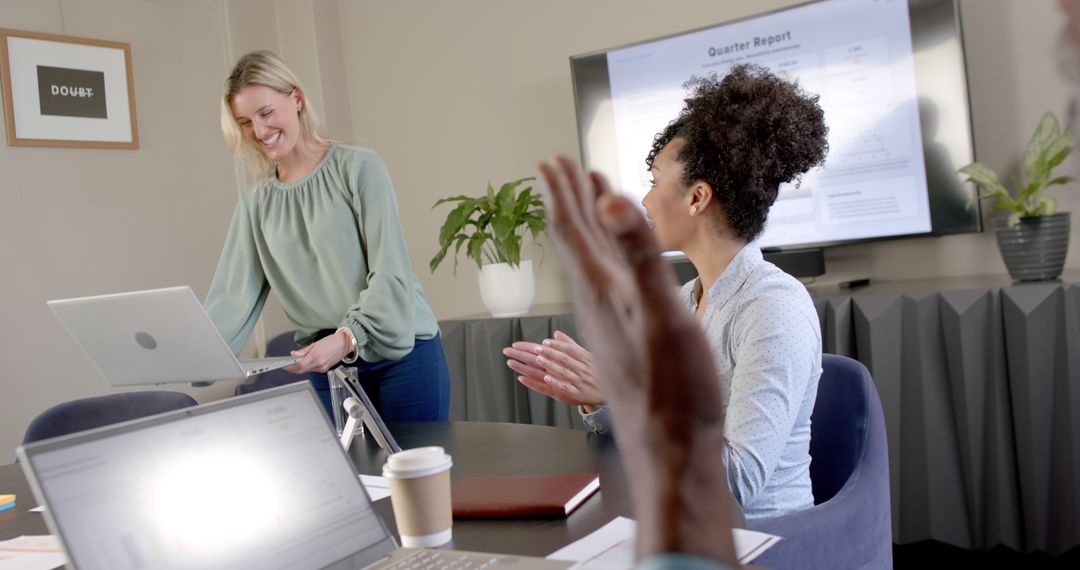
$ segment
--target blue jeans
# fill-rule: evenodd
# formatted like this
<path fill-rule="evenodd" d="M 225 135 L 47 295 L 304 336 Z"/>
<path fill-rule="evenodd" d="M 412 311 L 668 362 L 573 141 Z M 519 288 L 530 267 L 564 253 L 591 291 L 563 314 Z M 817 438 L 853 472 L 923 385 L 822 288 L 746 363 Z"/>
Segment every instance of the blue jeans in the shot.
<path fill-rule="evenodd" d="M 336 366 L 356 367 L 361 385 L 385 422 L 432 421 L 446 421 L 448 417 L 450 393 L 450 379 L 440 338 L 437 333 L 434 338 L 427 340 L 416 339 L 413 351 L 399 360 L 385 360 L 369 363 L 361 359 L 352 364 L 340 363 Z M 333 417 L 328 379 L 326 374 L 311 372 L 308 376 L 329 416 Z"/>

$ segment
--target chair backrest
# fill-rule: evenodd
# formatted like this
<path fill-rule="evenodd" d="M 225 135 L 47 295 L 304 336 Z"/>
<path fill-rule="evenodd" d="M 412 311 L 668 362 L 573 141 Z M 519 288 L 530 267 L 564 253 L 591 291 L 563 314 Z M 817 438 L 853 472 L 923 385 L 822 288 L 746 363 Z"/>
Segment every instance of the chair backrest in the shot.
<path fill-rule="evenodd" d="M 810 454 L 812 458 L 810 469 L 815 503 L 820 504 L 832 498 L 846 483 L 858 464 L 867 443 L 868 420 L 870 411 L 867 404 L 873 400 L 868 393 L 874 387 L 868 373 L 861 363 L 849 358 L 832 354 L 822 354 L 822 373 L 818 387 L 817 397 L 811 420 Z"/>
<path fill-rule="evenodd" d="M 295 341 L 295 331 L 290 330 L 279 334 L 274 337 L 267 343 L 266 352 L 266 357 L 281 356 L 286 356 L 290 355 L 291 351 L 301 348 Z"/>
<path fill-rule="evenodd" d="M 760 566 L 777 570 L 811 568 L 892 568 L 892 531 L 887 440 L 882 409 L 873 379 L 864 365 L 848 357 L 824 354 L 815 407 L 812 416 L 810 452 L 812 459 L 810 469 L 816 506 L 777 517 L 748 521 L 749 528 L 778 535 L 785 539 L 755 560 Z"/>
<path fill-rule="evenodd" d="M 86 398 L 65 402 L 51 407 L 42 412 L 31 421 L 24 435 L 23 444 L 35 441 L 59 436 L 196 405 L 198 403 L 190 396 L 181 392 L 167 391 L 138 391 Z"/>

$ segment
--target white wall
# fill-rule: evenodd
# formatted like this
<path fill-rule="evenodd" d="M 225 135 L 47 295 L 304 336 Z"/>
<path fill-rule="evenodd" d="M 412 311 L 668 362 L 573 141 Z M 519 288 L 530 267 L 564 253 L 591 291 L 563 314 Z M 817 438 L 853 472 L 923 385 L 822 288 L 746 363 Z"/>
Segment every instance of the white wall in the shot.
<path fill-rule="evenodd" d="M 42 2 L 38 0 L 4 0 L 0 21 L 2 27 L 131 43 L 140 145 L 138 150 L 114 150 L 14 147 L 0 144 L 0 165 L 3 205 L 0 209 L 0 258 L 5 276 L 0 283 L 0 359 L 4 367 L 0 405 L 0 463 L 10 458 L 29 420 L 41 410 L 60 401 L 112 392 L 44 305 L 50 299 L 186 284 L 204 296 L 213 272 L 235 198 L 234 164 L 220 141 L 216 102 L 225 63 L 222 54 L 223 24 L 219 2 L 214 0 L 158 1 L 136 0 L 95 0 L 91 2 Z M 231 385 L 190 392 L 203 400 L 231 393 Z"/>
<path fill-rule="evenodd" d="M 396 185 L 414 268 L 441 318 L 482 312 L 473 267 L 465 260 L 454 278 L 447 264 L 432 275 L 427 269 L 446 210 L 430 210 L 438 197 L 482 191 L 488 180 L 496 183 L 531 174 L 537 160 L 558 152 L 578 156 L 568 56 L 679 31 L 791 4 L 790 0 L 739 2 L 688 0 L 669 5 L 633 0 L 519 2 L 467 0 L 453 2 L 358 0 L 1 0 L 0 27 L 131 42 L 141 148 L 135 151 L 0 147 L 0 261 L 7 271 L 0 281 L 0 361 L 5 365 L 0 402 L 0 459 L 17 444 L 27 423 L 37 412 L 59 401 L 112 392 L 44 306 L 47 299 L 184 284 L 205 295 L 241 181 L 221 142 L 217 117 L 222 78 L 238 56 L 252 49 L 274 48 L 295 68 L 336 138 L 372 147 L 386 158 Z M 1059 20 L 1054 2 L 963 1 L 978 158 L 995 168 L 1012 167 L 1042 112 L 1065 109 L 1065 90 L 1051 62 Z M 1004 272 L 991 232 L 986 234 L 905 240 L 830 249 L 828 281 L 868 275 L 878 280 Z M 550 246 L 538 276 L 538 304 L 567 300 Z M 230 394 L 232 384 L 190 391 L 202 402 Z M 265 330 L 270 335 L 290 327 L 278 309 L 271 309 Z M 1075 185 L 1056 193 L 1065 210 L 1080 205 Z M 1080 266 L 1080 245 L 1072 243 L 1068 267 Z"/>
<path fill-rule="evenodd" d="M 243 173 L 223 146 L 219 123 L 219 100 L 225 75 L 239 56 L 254 49 L 273 49 L 292 62 L 312 102 L 325 118 L 332 137 L 352 139 L 350 107 L 346 94 L 336 2 L 317 0 L 93 0 L 46 2 L 37 0 L 3 0 L 0 27 L 131 43 L 140 143 L 138 150 L 63 149 L 0 146 L 0 186 L 4 199 L 0 214 L 0 259 L 7 272 L 0 284 L 0 359 L 6 370 L 0 385 L 0 463 L 12 455 L 29 421 L 40 411 L 60 401 L 113 392 L 48 310 L 44 301 L 51 299 L 187 284 L 202 298 L 210 283 L 239 190 L 247 188 Z M 272 302 L 265 313 L 265 334 L 255 335 L 247 348 L 291 326 Z M 202 402 L 230 396 L 237 382 L 224 382 L 210 388 L 166 387 L 187 392 Z"/>

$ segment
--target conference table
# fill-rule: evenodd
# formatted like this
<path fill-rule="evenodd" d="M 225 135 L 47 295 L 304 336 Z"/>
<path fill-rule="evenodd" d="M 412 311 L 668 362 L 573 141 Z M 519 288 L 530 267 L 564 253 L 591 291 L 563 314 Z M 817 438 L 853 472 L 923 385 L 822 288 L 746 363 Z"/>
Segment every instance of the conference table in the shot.
<path fill-rule="evenodd" d="M 595 472 L 600 475 L 601 489 L 566 518 L 460 519 L 454 521 L 452 548 L 522 555 L 544 556 L 596 530 L 617 516 L 632 517 L 629 492 L 617 450 L 611 438 L 579 430 L 523 424 L 451 421 L 447 422 L 393 423 L 387 425 L 402 449 L 431 445 L 442 446 L 453 458 L 452 479 L 480 476 L 547 475 Z M 359 474 L 380 475 L 388 454 L 368 437 L 349 448 Z M 390 499 L 375 502 L 384 522 L 397 534 Z"/>
<path fill-rule="evenodd" d="M 402 449 L 435 444 L 444 447 L 453 457 L 452 480 L 467 476 L 536 475 L 598 472 L 601 479 L 601 490 L 566 518 L 538 519 L 455 520 L 452 548 L 522 555 L 544 556 L 596 530 L 617 516 L 631 516 L 629 497 L 624 474 L 613 439 L 577 430 L 543 426 L 484 422 L 425 422 L 388 425 Z M 24 535 L 41 535 L 49 533 L 43 514 L 27 511 L 37 504 L 19 464 L 0 466 L 0 494 L 17 494 L 17 507 L 0 513 L 0 541 Z M 388 455 L 369 437 L 355 439 L 349 452 L 360 474 L 379 475 Z M 376 507 L 392 531 L 397 534 L 390 499 L 375 501 Z M 222 480 L 219 484 L 228 485 L 230 481 Z"/>

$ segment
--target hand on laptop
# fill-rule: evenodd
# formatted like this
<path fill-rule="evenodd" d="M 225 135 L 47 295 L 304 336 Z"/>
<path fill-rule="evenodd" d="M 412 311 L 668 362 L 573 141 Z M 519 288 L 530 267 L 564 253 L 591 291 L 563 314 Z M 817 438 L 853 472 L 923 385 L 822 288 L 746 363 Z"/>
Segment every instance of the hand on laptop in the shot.
<path fill-rule="evenodd" d="M 639 525 L 637 545 L 639 559 L 662 553 L 686 553 L 737 565 L 732 538 L 731 499 L 722 458 L 724 409 L 717 374 L 706 339 L 697 322 L 678 301 L 673 271 L 662 258 L 654 235 L 636 206 L 625 198 L 612 195 L 600 174 L 585 175 L 573 160 L 561 157 L 539 166 L 547 187 L 546 197 L 552 237 L 559 252 L 574 297 L 577 320 L 592 352 L 601 386 L 611 408 L 614 432 L 627 473 L 636 474 L 629 480 Z"/>
<path fill-rule="evenodd" d="M 305 347 L 291 352 L 292 357 L 299 359 L 297 363 L 286 367 L 285 370 L 295 374 L 301 374 L 312 371 L 322 373 L 326 372 L 338 363 L 351 352 L 352 347 L 350 342 L 341 332 L 327 336 Z"/>

